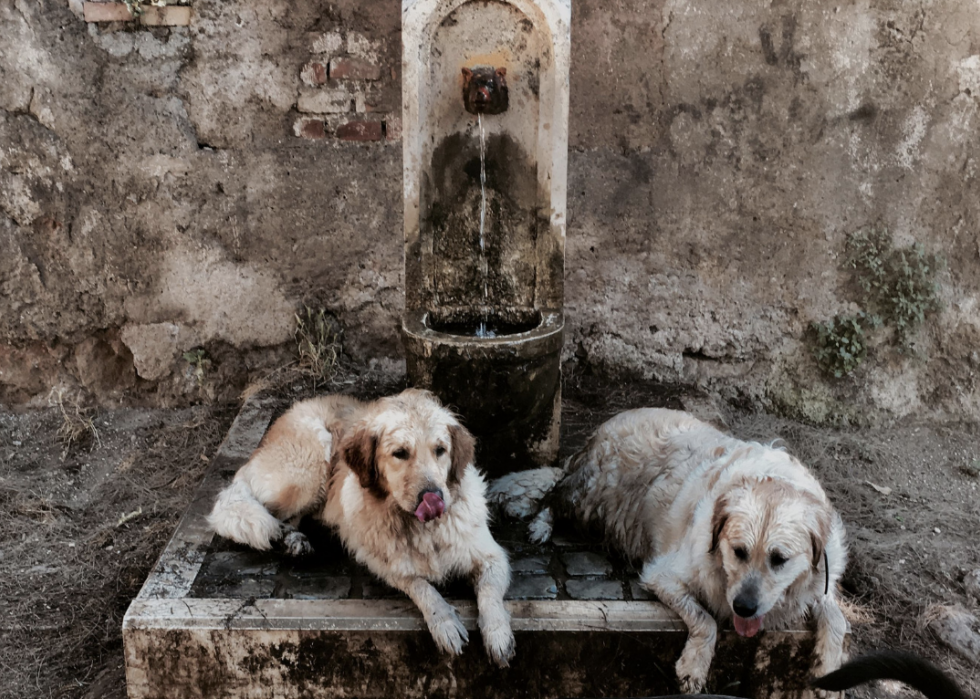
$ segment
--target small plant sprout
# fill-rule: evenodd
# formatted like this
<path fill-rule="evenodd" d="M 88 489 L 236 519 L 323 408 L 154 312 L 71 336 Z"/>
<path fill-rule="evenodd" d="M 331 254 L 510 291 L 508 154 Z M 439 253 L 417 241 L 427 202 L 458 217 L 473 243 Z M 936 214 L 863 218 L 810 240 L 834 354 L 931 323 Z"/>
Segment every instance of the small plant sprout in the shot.
<path fill-rule="evenodd" d="M 316 310 L 304 305 L 303 310 L 295 315 L 296 322 L 295 339 L 297 343 L 298 362 L 301 370 L 313 380 L 314 391 L 318 384 L 327 383 L 334 375 L 340 355 L 339 336 L 323 308 Z"/>
<path fill-rule="evenodd" d="M 826 323 L 814 323 L 812 327 L 816 333 L 816 345 L 813 352 L 819 366 L 827 374 L 840 378 L 853 372 L 866 358 L 867 349 L 864 325 L 868 321 L 863 311 L 853 315 L 838 315 Z"/>

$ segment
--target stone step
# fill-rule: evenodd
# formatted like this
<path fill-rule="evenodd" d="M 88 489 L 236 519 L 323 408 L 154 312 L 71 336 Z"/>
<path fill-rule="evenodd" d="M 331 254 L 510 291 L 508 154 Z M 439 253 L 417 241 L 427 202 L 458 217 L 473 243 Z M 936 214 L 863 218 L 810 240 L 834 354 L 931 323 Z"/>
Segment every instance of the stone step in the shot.
<path fill-rule="evenodd" d="M 467 697 L 646 696 L 678 692 L 673 667 L 686 639 L 685 625 L 665 607 L 645 597 L 630 566 L 593 542 L 569 536 L 541 548 L 528 545 L 523 523 L 505 522 L 495 527 L 495 535 L 511 552 L 515 572 L 507 601 L 517 642 L 517 655 L 509 668 L 499 669 L 486 658 L 477 628 L 475 603 L 468 585 L 446 585 L 442 592 L 458 609 L 471 639 L 461 656 L 449 659 L 437 650 L 416 607 L 401 594 L 383 585 L 345 555 L 338 541 L 322 528 L 304 525 L 318 555 L 298 560 L 247 549 L 213 537 L 203 520 L 216 494 L 254 449 L 279 406 L 271 400 L 253 399 L 242 408 L 194 499 L 163 554 L 125 616 L 123 629 L 128 690 L 131 699 L 229 697 Z M 732 632 L 721 632 L 709 686 L 710 691 L 743 696 L 797 696 L 805 685 L 813 637 L 802 629 L 741 639 Z"/>

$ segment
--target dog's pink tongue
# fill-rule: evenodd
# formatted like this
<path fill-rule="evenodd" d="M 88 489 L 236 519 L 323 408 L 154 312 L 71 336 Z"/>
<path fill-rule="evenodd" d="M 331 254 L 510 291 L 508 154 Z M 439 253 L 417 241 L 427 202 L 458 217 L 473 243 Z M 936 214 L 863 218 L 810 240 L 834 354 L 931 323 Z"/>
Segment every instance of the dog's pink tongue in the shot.
<path fill-rule="evenodd" d="M 415 514 L 419 521 L 424 523 L 437 518 L 441 516 L 445 510 L 445 504 L 438 494 L 432 492 L 428 492 L 423 495 L 422 501 L 415 512 Z"/>
<path fill-rule="evenodd" d="M 733 619 L 736 632 L 741 636 L 746 637 L 752 637 L 758 633 L 762 627 L 764 615 L 747 619 L 734 614 Z"/>

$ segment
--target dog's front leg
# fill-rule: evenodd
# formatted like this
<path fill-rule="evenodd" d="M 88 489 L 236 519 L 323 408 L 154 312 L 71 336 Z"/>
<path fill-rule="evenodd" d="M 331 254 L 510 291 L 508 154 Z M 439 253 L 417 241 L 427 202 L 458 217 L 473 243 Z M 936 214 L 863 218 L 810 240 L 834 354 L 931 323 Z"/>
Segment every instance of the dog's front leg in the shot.
<path fill-rule="evenodd" d="M 420 577 L 406 577 L 404 578 L 388 578 L 387 582 L 408 595 L 421 611 L 428 628 L 436 643 L 443 652 L 458 656 L 468 639 L 468 634 L 456 611 L 428 581 Z"/>
<path fill-rule="evenodd" d="M 492 538 L 488 530 L 484 530 L 478 538 L 473 555 L 475 586 L 479 615 L 479 624 L 485 648 L 489 656 L 498 666 L 507 667 L 515 652 L 515 642 L 510 623 L 510 615 L 504 604 L 504 596 L 510 584 L 510 568 L 506 553 Z"/>
<path fill-rule="evenodd" d="M 666 555 L 645 564 L 640 580 L 643 586 L 653 592 L 661 602 L 678 614 L 688 627 L 689 635 L 683 651 L 675 667 L 682 692 L 688 694 L 698 694 L 704 689 L 717 640 L 717 624 L 713 617 L 700 605 L 684 581 L 672 572 L 673 556 Z"/>
<path fill-rule="evenodd" d="M 847 622 L 832 592 L 823 596 L 813 605 L 812 609 L 816 626 L 816 638 L 814 651 L 815 657 L 813 670 L 816 677 L 822 676 L 839 668 L 844 660 L 843 644 L 847 628 Z"/>

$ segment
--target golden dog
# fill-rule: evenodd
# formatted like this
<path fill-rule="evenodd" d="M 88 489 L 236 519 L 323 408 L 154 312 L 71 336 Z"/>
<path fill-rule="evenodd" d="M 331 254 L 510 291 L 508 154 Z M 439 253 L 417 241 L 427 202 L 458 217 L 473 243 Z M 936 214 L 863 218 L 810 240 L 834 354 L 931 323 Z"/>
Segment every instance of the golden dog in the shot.
<path fill-rule="evenodd" d="M 311 550 L 306 537 L 290 525 L 309 513 L 335 529 L 355 558 L 388 584 L 406 593 L 418 606 L 437 645 L 448 654 L 459 654 L 468 637 L 456 611 L 432 585 L 456 574 L 469 575 L 475 583 L 479 614 L 479 625 L 489 657 L 504 667 L 514 655 L 514 640 L 503 598 L 509 585 L 510 571 L 507 555 L 490 535 L 483 477 L 474 465 L 474 438 L 428 391 L 411 390 L 367 404 L 344 396 L 321 397 L 297 403 L 273 424 L 254 453 L 220 494 L 207 521 L 218 534 L 263 551 L 273 542 L 282 538 L 287 551 L 295 556 Z"/>
<path fill-rule="evenodd" d="M 640 409 L 622 413 L 601 425 L 584 449 L 570 459 L 568 467 L 547 497 L 551 507 L 542 510 L 531 524 L 532 538 L 542 541 L 550 537 L 553 516 L 564 516 L 601 529 L 609 541 L 630 557 L 643 563 L 640 583 L 684 620 L 690 635 L 675 669 L 684 693 L 698 693 L 704 688 L 717 639 L 717 621 L 731 619 L 738 635 L 752 637 L 764 628 L 779 629 L 800 623 L 808 614 L 814 616 L 817 628 L 814 673 L 820 676 L 838 668 L 843 660 L 843 640 L 848 626 L 836 600 L 837 582 L 847 563 L 843 524 L 817 481 L 798 460 L 780 449 L 735 439 L 683 412 L 660 409 Z M 547 479 L 555 480 L 554 469 L 541 469 L 500 478 L 491 488 L 491 497 L 513 512 L 528 511 L 523 492 L 547 490 Z"/>

